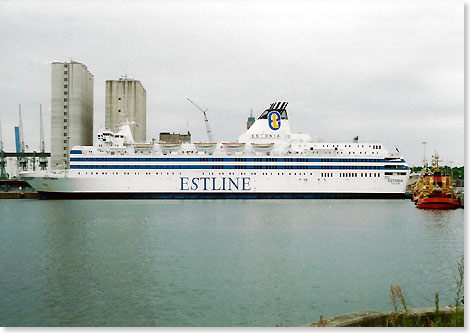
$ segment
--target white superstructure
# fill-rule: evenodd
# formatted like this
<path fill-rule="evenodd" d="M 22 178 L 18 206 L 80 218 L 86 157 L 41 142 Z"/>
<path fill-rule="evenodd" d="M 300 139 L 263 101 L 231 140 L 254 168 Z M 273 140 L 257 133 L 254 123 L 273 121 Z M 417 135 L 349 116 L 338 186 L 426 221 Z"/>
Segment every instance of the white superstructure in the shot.
<path fill-rule="evenodd" d="M 95 146 L 76 146 L 70 151 L 70 170 L 27 172 L 22 174 L 23 178 L 45 198 L 395 198 L 404 197 L 405 189 L 411 170 L 398 152 L 390 153 L 379 143 L 314 143 L 309 134 L 295 134 L 290 131 L 286 108 L 288 102 L 278 102 L 272 104 L 236 142 L 192 143 L 135 143 L 128 125 L 116 133 L 106 131 L 99 133 Z"/>

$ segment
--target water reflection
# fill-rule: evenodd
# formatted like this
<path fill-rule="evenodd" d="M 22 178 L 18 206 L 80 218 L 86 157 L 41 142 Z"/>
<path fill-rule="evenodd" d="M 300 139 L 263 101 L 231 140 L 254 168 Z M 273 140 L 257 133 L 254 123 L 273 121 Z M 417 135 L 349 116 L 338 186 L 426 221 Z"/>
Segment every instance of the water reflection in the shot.
<path fill-rule="evenodd" d="M 18 201 L 8 203 L 9 209 L 2 210 L 7 218 L 0 226 L 1 271 L 0 306 L 0 322 L 5 325 L 128 326 L 273 326 L 281 322 L 285 325 L 302 325 L 318 319 L 321 314 L 326 317 L 369 308 L 391 311 L 387 293 L 391 283 L 399 283 L 407 289 L 410 306 L 433 306 L 434 292 L 440 292 L 442 304 L 450 303 L 453 297 L 455 264 L 464 249 L 463 210 L 435 212 L 417 210 L 411 202 L 403 200 L 317 200 L 202 201 Z"/>

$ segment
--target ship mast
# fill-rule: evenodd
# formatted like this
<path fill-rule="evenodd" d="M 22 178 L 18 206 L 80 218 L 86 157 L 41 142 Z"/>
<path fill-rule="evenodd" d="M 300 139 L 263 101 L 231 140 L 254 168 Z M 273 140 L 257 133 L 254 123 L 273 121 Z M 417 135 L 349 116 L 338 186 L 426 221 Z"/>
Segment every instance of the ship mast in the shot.
<path fill-rule="evenodd" d="M 433 157 L 433 165 L 435 169 L 435 172 L 439 172 L 440 171 L 439 169 L 438 162 L 442 162 L 442 160 L 439 160 L 439 156 L 436 152 L 432 157 Z"/>

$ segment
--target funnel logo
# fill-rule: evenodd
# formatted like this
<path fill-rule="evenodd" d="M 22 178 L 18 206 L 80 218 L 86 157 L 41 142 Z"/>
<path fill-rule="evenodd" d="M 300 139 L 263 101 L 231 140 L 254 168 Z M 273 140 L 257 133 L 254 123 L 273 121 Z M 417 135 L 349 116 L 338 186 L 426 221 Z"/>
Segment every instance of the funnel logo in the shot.
<path fill-rule="evenodd" d="M 280 128 L 281 124 L 281 117 L 279 112 L 275 111 L 271 111 L 268 115 L 268 121 L 269 127 L 273 130 L 277 130 Z"/>

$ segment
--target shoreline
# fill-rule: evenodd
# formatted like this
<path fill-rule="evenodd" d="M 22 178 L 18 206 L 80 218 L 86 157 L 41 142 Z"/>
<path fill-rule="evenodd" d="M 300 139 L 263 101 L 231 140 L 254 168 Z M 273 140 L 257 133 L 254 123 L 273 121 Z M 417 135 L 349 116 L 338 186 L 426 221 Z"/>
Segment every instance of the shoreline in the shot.
<path fill-rule="evenodd" d="M 401 318 L 405 315 L 405 311 L 401 310 L 396 313 L 394 311 L 388 312 L 384 312 L 372 309 L 368 309 L 320 320 L 303 326 L 301 327 L 389 327 L 388 322 L 396 315 Z M 417 319 L 421 321 L 425 327 L 429 327 L 431 323 L 435 320 L 436 310 L 436 306 L 428 307 L 412 308 L 407 311 L 407 315 L 415 320 Z M 453 313 L 455 313 L 455 306 L 444 306 L 439 308 L 439 315 L 444 323 L 450 322 Z M 461 310 L 465 309 L 462 305 Z"/>

